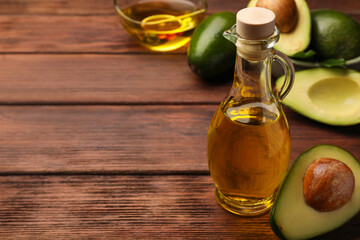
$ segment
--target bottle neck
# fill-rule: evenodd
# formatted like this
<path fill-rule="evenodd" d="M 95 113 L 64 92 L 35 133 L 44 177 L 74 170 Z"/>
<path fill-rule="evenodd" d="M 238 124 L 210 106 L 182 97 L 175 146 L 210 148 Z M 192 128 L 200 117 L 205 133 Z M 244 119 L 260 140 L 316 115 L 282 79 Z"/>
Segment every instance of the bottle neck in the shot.
<path fill-rule="evenodd" d="M 267 45 L 261 44 L 261 42 L 254 44 L 255 43 L 249 44 L 248 42 L 244 42 L 240 39 L 238 39 L 235 45 L 236 45 L 237 49 L 237 56 L 240 56 L 248 61 L 255 62 L 259 61 L 263 61 L 269 56 L 269 52 L 271 52 L 273 48 Z"/>
<path fill-rule="evenodd" d="M 271 65 L 274 53 L 272 48 L 279 41 L 279 30 L 275 27 L 273 34 L 265 39 L 255 40 L 245 39 L 238 35 L 236 31 L 236 25 L 224 33 L 224 37 L 235 44 L 237 47 L 236 61 L 233 85 L 230 94 L 228 101 L 230 101 L 234 104 L 239 104 L 253 102 L 261 102 L 270 103 L 277 102 L 276 98 L 273 94 L 271 84 Z"/>
<path fill-rule="evenodd" d="M 230 95 L 233 96 L 233 101 L 244 103 L 258 101 L 270 103 L 275 101 L 272 93 L 271 82 L 271 61 L 273 53 L 272 49 L 268 49 L 251 54 L 250 58 L 248 54 L 252 52 L 249 51 L 244 54 L 243 49 L 245 48 L 240 49 L 240 51 L 238 47 L 233 84 Z"/>

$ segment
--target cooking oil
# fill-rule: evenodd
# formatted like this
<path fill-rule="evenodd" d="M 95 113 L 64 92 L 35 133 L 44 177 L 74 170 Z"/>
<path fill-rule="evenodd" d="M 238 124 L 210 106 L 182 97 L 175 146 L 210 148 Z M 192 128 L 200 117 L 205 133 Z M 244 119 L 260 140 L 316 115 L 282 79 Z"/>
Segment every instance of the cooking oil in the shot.
<path fill-rule="evenodd" d="M 269 10 L 255 7 L 242 9 L 237 14 L 236 25 L 224 33 L 225 37 L 236 45 L 236 59 L 233 84 L 229 94 L 220 105 L 211 122 L 208 133 L 207 152 L 209 170 L 216 187 L 216 197 L 219 204 L 228 211 L 245 216 L 253 216 L 261 214 L 270 209 L 274 201 L 277 190 L 286 174 L 289 162 L 291 141 L 288 124 L 280 103 L 290 90 L 294 79 L 294 68 L 290 60 L 283 53 L 275 52 L 272 48 L 279 39 L 279 32 L 275 25 L 275 14 Z M 272 88 L 271 79 L 271 63 L 276 60 L 282 67 L 285 73 L 284 85 L 278 90 Z"/>
<path fill-rule="evenodd" d="M 210 172 L 217 189 L 216 195 L 220 204 L 228 210 L 240 214 L 255 214 L 271 207 L 274 199 L 274 194 L 286 173 L 289 161 L 290 149 L 290 137 L 288 129 L 288 125 L 283 113 L 278 110 L 274 103 L 268 105 L 259 101 L 255 101 L 251 103 L 240 104 L 230 100 L 226 104 L 220 106 L 214 116 L 209 129 L 208 138 L 208 161 Z M 241 206 L 241 210 L 237 209 L 237 206 Z"/>
<path fill-rule="evenodd" d="M 130 5 L 122 9 L 118 8 L 117 9 L 121 22 L 126 30 L 135 40 L 148 49 L 155 51 L 170 51 L 181 47 L 188 43 L 194 30 L 204 17 L 206 9 L 197 7 L 193 2 L 181 0 L 162 0 L 158 1 L 140 1 Z"/>

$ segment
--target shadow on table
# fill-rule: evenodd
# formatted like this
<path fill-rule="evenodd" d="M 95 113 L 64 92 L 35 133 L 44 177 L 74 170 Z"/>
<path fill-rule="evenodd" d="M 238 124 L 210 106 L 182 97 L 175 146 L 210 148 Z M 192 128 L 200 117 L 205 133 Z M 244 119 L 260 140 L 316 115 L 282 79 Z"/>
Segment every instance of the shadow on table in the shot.
<path fill-rule="evenodd" d="M 304 116 L 289 108 L 285 106 L 283 106 L 283 108 L 285 112 L 285 114 L 294 117 L 290 120 L 292 120 L 295 122 L 300 122 L 309 127 L 310 128 L 319 128 L 319 129 L 331 131 L 335 133 L 343 135 L 350 136 L 358 137 L 360 133 L 360 124 L 348 126 L 337 126 L 329 125 L 316 121 Z"/>

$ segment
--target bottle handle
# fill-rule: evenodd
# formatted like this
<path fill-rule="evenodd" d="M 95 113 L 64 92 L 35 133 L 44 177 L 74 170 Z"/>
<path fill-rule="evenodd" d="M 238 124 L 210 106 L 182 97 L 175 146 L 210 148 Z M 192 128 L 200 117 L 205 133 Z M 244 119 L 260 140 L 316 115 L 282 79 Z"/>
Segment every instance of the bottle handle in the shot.
<path fill-rule="evenodd" d="M 283 84 L 279 90 L 278 94 L 280 102 L 287 96 L 293 86 L 295 74 L 295 70 L 293 65 L 291 61 L 286 55 L 281 52 L 275 50 L 275 53 L 273 57 L 273 60 L 279 63 L 282 67 L 284 71 L 285 75 L 284 83 Z"/>

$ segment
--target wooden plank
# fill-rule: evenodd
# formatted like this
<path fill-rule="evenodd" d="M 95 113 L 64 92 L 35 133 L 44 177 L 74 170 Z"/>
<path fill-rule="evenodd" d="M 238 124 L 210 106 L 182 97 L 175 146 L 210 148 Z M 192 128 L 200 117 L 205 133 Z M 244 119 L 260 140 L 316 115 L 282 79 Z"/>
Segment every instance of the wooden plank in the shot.
<path fill-rule="evenodd" d="M 271 230 L 267 214 L 254 218 L 242 218 L 227 212 L 217 205 L 214 195 L 214 186 L 209 176 L 47 176 L 1 176 L 0 181 L 0 235 L 0 239 L 33 239 L 34 235 L 38 239 L 150 239 L 240 239 L 277 239 Z"/>
<path fill-rule="evenodd" d="M 219 103 L 229 91 L 231 83 L 221 86 L 214 86 L 206 84 L 191 72 L 187 64 L 186 56 L 182 55 L 30 55 L 0 55 L 0 103 L 123 103 L 139 103 L 143 104 L 160 103 Z"/>
<path fill-rule="evenodd" d="M 50 15 L 103 15 L 107 14 L 108 15 L 115 14 L 115 10 L 113 6 L 113 0 L 88 0 L 90 1 L 83 0 L 79 0 L 75 1 L 67 0 L 48 1 L 44 0 L 0 0 L 0 14 L 6 15 L 13 14 Z M 208 4 L 208 12 L 212 13 L 225 10 L 235 12 L 240 9 L 246 7 L 248 0 L 228 1 L 223 2 L 216 0 L 207 0 Z"/>
<path fill-rule="evenodd" d="M 135 52 L 146 52 L 146 50 L 134 42 L 125 31 L 114 14 L 109 16 L 31 16 L 25 17 L 21 15 L 0 16 L 0 32 L 3 32 L 0 36 L 0 52 L 4 53 L 13 52 L 38 52 L 42 53 L 75 52 L 79 53 L 88 52 L 103 52 L 112 53 Z"/>
<path fill-rule="evenodd" d="M 79 0 L 75 1 L 69 0 L 48 1 L 44 0 L 0 0 L 0 14 L 6 15 L 9 14 L 28 14 L 51 15 L 87 15 L 114 14 L 113 1 L 97 0 Z M 322 0 L 307 0 L 309 7 L 313 9 L 318 8 L 328 8 L 333 9 L 347 13 L 356 14 L 360 14 L 360 2 L 351 0 L 336 1 Z M 212 13 L 225 10 L 235 12 L 247 6 L 248 0 L 229 1 L 207 0 L 208 4 L 208 11 Z"/>
<path fill-rule="evenodd" d="M 149 53 L 156 54 L 140 46 L 130 38 L 123 28 L 115 15 L 88 16 L 31 16 L 25 17 L 21 15 L 0 15 L 0 49 L 0 53 L 95 53 Z M 177 54 L 181 53 L 185 54 L 186 50 L 186 46 L 174 52 Z M 360 14 L 358 15 L 353 15 L 358 22 L 360 22 Z"/>
<path fill-rule="evenodd" d="M 0 106 L 0 156 L 1 164 L 0 173 L 4 174 L 53 173 L 111 173 L 115 174 L 134 173 L 170 173 L 174 172 L 187 173 L 198 172 L 207 173 L 206 141 L 208 128 L 213 114 L 218 106 L 165 106 L 156 106 Z M 317 144 L 325 143 L 338 145 L 353 153 L 356 158 L 360 159 L 359 137 L 360 126 L 337 128 L 315 123 L 287 110 L 286 114 L 289 120 L 292 139 L 291 162 L 302 152 L 307 148 Z"/>
<path fill-rule="evenodd" d="M 347 127 L 333 126 L 322 124 L 307 118 L 285 107 L 284 106 L 285 113 L 287 117 L 290 129 L 291 139 L 292 143 L 291 150 L 290 163 L 292 163 L 297 157 L 299 155 L 308 148 L 318 144 L 331 144 L 339 146 L 351 152 L 359 162 L 360 160 L 360 125 L 350 126 Z"/>
<path fill-rule="evenodd" d="M 113 6 L 113 0 L 75 0 L 77 1 L 69 0 L 54 0 L 50 1 L 44 0 L 0 0 L 0 14 L 5 15 L 36 15 L 34 14 L 43 15 L 88 15 L 95 14 L 93 15 L 108 14 L 114 14 L 115 10 Z"/>
<path fill-rule="evenodd" d="M 271 230 L 267 213 L 258 217 L 247 218 L 234 215 L 223 210 L 216 202 L 214 195 L 214 187 L 210 176 L 186 176 L 19 176 L 0 176 L 0 239 L 33 239 L 35 235 L 37 239 L 185 239 L 278 239 Z M 320 239 L 355 239 L 359 237 L 360 215 L 358 215 L 342 227 Z"/>
<path fill-rule="evenodd" d="M 198 171 L 207 170 L 206 152 L 206 135 L 210 120 L 217 106 L 75 106 L 11 106 L 9 107 L 0 107 L 0 153 L 1 165 L 0 172 L 13 172 L 18 173 L 39 172 L 123 172 L 154 171 L 158 172 L 171 171 Z"/>

